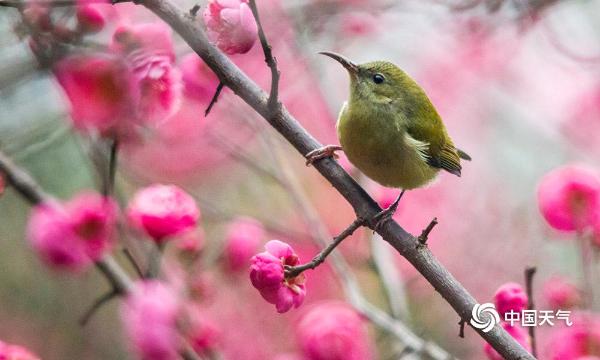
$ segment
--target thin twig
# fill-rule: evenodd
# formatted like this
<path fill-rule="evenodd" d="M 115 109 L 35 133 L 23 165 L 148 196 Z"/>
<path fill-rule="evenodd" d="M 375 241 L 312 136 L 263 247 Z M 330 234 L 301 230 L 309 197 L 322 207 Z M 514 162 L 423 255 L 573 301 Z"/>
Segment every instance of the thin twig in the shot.
<path fill-rule="evenodd" d="M 333 241 L 313 258 L 310 262 L 300 265 L 292 267 L 287 267 L 285 270 L 285 274 L 286 278 L 292 278 L 299 275 L 304 271 L 309 269 L 313 269 L 320 265 L 333 250 L 345 239 L 350 236 L 359 228 L 364 225 L 365 225 L 366 221 L 361 218 L 357 218 L 354 222 L 349 225 L 346 229 L 337 236 L 333 238 Z"/>
<path fill-rule="evenodd" d="M 461 319 L 458 324 L 459 324 L 459 335 L 457 335 L 461 338 L 464 338 L 465 336 L 465 331 L 464 333 L 466 321 L 462 319 Z"/>
<path fill-rule="evenodd" d="M 144 277 L 144 273 L 136 260 L 131 252 L 128 248 L 123 248 L 123 253 L 133 267 L 139 277 L 142 278 Z"/>
<path fill-rule="evenodd" d="M 192 18 L 194 18 L 196 17 L 198 12 L 200 9 L 201 8 L 199 4 L 195 4 L 190 10 L 189 13 Z"/>
<path fill-rule="evenodd" d="M 420 236 L 418 237 L 418 241 L 420 246 L 425 246 L 427 242 L 429 234 L 430 234 L 433 229 L 438 223 L 437 217 L 434 217 L 428 225 L 422 232 Z"/>
<path fill-rule="evenodd" d="M 533 296 L 533 279 L 536 272 L 537 268 L 533 266 L 529 266 L 524 270 L 526 291 L 528 298 L 527 310 L 535 310 L 535 306 Z M 529 330 L 529 335 L 531 343 L 532 353 L 533 357 L 537 357 L 537 351 L 535 331 L 535 326 L 530 326 L 528 332 Z"/>
<path fill-rule="evenodd" d="M 104 180 L 102 192 L 104 196 L 109 196 L 113 194 L 114 189 L 117 166 L 117 161 L 119 146 L 119 142 L 116 138 L 111 141 L 110 146 L 108 164 L 108 168 L 104 176 L 105 180 Z"/>
<path fill-rule="evenodd" d="M 278 97 L 279 91 L 279 85 L 280 73 L 277 66 L 277 60 L 272 54 L 272 48 L 267 39 L 261 22 L 255 0 L 249 0 L 249 5 L 257 24 L 259 38 L 266 62 L 271 71 L 271 87 L 268 102 L 268 108 L 271 116 L 273 116 L 280 106 Z"/>
<path fill-rule="evenodd" d="M 220 81 L 211 100 L 208 106 L 205 111 L 205 118 L 209 114 L 213 107 L 217 102 L 222 91 L 224 87 L 224 83 Z"/>
<path fill-rule="evenodd" d="M 112 288 L 110 291 L 98 298 L 79 320 L 79 324 L 82 326 L 85 326 L 96 312 L 98 310 L 106 303 L 118 296 L 118 293 Z"/>

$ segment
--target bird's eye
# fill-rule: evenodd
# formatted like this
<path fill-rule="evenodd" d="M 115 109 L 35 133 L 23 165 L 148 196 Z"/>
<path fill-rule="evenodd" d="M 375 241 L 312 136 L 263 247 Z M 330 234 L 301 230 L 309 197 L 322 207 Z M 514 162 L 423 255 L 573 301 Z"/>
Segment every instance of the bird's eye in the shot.
<path fill-rule="evenodd" d="M 374 83 L 379 84 L 383 83 L 385 79 L 383 75 L 379 73 L 378 73 L 374 75 L 373 74 L 373 79 Z"/>

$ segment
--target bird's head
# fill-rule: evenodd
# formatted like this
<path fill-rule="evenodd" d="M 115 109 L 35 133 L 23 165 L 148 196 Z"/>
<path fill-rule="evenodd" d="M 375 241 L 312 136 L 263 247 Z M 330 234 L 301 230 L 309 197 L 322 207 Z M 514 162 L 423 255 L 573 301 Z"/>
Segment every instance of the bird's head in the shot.
<path fill-rule="evenodd" d="M 356 64 L 343 56 L 332 52 L 320 52 L 320 54 L 330 57 L 337 61 L 348 71 L 351 81 L 350 85 L 351 91 L 350 100 L 367 100 L 374 103 L 388 104 L 401 99 L 406 96 L 406 92 L 411 90 L 413 82 L 403 71 L 391 62 L 383 61 L 377 61 L 361 64 Z"/>

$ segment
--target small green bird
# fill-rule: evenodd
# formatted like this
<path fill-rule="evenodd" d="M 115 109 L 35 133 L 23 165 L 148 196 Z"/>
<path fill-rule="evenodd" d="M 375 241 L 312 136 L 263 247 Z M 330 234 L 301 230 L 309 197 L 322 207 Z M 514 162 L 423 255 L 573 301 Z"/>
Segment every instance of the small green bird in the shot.
<path fill-rule="evenodd" d="M 470 156 L 455 147 L 438 113 L 421 87 L 402 70 L 390 62 L 376 61 L 358 65 L 338 54 L 327 52 L 319 53 L 337 60 L 350 74 L 350 99 L 342 106 L 337 123 L 337 133 L 341 146 L 330 145 L 307 154 L 308 164 L 322 158 L 333 156 L 335 151 L 343 150 L 351 163 L 369 177 L 382 185 L 407 190 L 422 187 L 434 179 L 441 169 L 458 176 L 462 175 L 460 159 L 471 160 Z"/>

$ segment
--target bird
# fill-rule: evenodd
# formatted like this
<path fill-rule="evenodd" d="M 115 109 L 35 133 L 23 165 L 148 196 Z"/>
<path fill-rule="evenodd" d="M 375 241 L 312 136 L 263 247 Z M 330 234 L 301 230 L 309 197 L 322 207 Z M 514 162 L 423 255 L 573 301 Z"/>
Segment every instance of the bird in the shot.
<path fill-rule="evenodd" d="M 338 61 L 347 71 L 350 78 L 350 91 L 349 98 L 341 108 L 336 125 L 338 139 L 341 145 L 328 145 L 310 152 L 306 156 L 308 165 L 323 158 L 336 156 L 335 152 L 343 150 L 350 162 L 365 175 L 383 186 L 403 189 L 396 201 L 390 208 L 397 204 L 404 192 L 426 186 L 443 170 L 460 177 L 462 168 L 461 160 L 472 160 L 469 155 L 454 145 L 439 114 L 423 89 L 408 75 L 396 65 L 387 61 L 374 61 L 361 64 L 356 64 L 340 54 L 325 51 L 319 53 Z"/>

